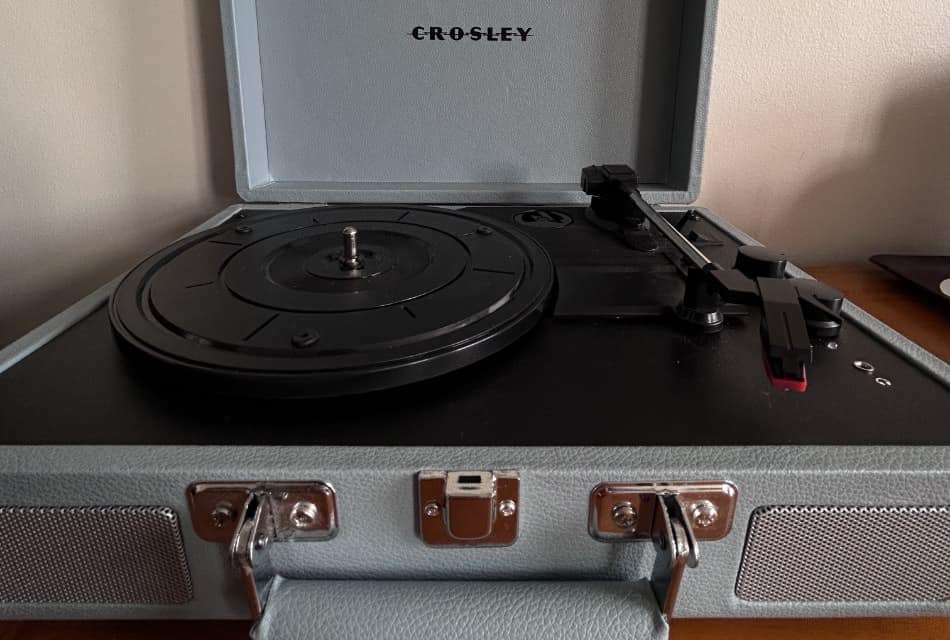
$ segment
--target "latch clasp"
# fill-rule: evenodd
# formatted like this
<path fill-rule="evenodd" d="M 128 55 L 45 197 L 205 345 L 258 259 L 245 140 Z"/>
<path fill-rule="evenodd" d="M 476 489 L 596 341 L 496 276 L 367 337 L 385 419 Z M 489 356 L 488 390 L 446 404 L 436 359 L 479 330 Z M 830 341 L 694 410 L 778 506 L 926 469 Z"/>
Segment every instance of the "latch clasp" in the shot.
<path fill-rule="evenodd" d="M 329 484 L 319 481 L 309 482 L 238 483 L 196 483 L 189 487 L 188 496 L 193 525 L 198 536 L 207 541 L 228 543 L 229 558 L 242 579 L 249 608 L 255 619 L 260 617 L 266 597 L 266 585 L 272 575 L 264 550 L 272 543 L 290 541 L 319 541 L 328 540 L 337 534 L 338 524 L 335 492 Z"/>
<path fill-rule="evenodd" d="M 591 536 L 602 542 L 628 542 L 652 540 L 657 551 L 650 583 L 664 618 L 669 619 L 672 615 L 685 568 L 698 566 L 699 560 L 698 540 L 716 540 L 725 537 L 731 530 L 737 495 L 736 487 L 730 482 L 700 482 L 696 483 L 655 483 L 633 484 L 603 483 L 594 488 L 590 496 L 588 529 Z"/>
<path fill-rule="evenodd" d="M 418 474 L 418 507 L 420 535 L 425 543 L 432 546 L 508 546 L 517 539 L 519 479 L 517 471 L 423 471 Z"/>

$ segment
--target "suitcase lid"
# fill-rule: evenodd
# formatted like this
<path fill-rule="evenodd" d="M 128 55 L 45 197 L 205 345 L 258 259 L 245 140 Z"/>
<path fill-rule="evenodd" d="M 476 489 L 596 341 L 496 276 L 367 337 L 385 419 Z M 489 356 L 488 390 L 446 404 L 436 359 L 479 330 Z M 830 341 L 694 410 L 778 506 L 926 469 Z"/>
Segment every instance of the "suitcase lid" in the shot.
<path fill-rule="evenodd" d="M 637 167 L 652 202 L 689 203 L 698 195 L 715 16 L 715 1 L 660 1 L 561 3 L 497 0 L 461 4 L 436 2 L 380 3 L 370 8 L 364 3 L 221 0 L 238 192 L 246 201 L 295 202 L 526 203 L 563 204 L 587 201 L 578 184 L 581 167 L 595 163 L 622 163 Z"/>

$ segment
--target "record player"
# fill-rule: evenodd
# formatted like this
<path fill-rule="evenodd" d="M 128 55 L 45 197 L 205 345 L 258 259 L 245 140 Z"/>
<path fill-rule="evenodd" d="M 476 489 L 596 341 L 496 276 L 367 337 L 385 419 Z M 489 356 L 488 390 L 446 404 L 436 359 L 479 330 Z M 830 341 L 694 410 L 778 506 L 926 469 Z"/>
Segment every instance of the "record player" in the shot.
<path fill-rule="evenodd" d="M 709 2 L 647 2 L 557 7 L 378 7 L 233 1 L 222 2 L 239 190 L 246 203 L 231 206 L 0 353 L 0 530 L 3 534 L 0 616 L 7 618 L 254 618 L 256 637 L 666 637 L 670 617 L 941 615 L 950 614 L 950 572 L 942 551 L 950 541 L 949 367 L 712 213 L 689 205 L 697 194 L 715 5 Z"/>

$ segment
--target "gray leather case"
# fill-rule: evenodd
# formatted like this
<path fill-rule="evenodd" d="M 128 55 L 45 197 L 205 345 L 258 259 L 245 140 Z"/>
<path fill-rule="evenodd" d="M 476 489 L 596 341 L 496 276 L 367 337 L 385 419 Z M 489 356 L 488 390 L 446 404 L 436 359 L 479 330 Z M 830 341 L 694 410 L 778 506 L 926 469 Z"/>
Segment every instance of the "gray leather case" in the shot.
<path fill-rule="evenodd" d="M 712 0 L 594 0 L 582 3 L 547 3 L 530 0 L 482 0 L 468 3 L 408 2 L 346 3 L 331 0 L 306 1 L 221 0 L 238 189 L 244 200 L 269 202 L 578 203 L 586 198 L 577 185 L 577 168 L 607 159 L 636 167 L 654 203 L 687 203 L 698 195 L 716 6 Z M 528 37 L 500 41 L 501 29 L 530 29 Z M 458 40 L 431 30 L 457 28 L 466 34 Z M 473 28 L 482 29 L 478 41 L 469 37 Z M 485 34 L 490 26 L 498 33 L 492 41 Z"/>
<path fill-rule="evenodd" d="M 37 599 L 0 597 L 1 618 L 247 618 L 243 589 L 222 545 L 200 539 L 191 525 L 185 489 L 195 481 L 323 480 L 337 489 L 340 529 L 330 541 L 271 544 L 267 551 L 275 578 L 255 633 L 258 638 L 441 637 L 666 637 L 667 628 L 647 584 L 657 551 L 648 543 L 599 543 L 587 533 L 588 494 L 599 482 L 731 481 L 739 490 L 732 532 L 722 540 L 700 542 L 699 567 L 686 570 L 674 615 L 692 617 L 950 615 L 947 598 L 863 599 L 740 598 L 736 590 L 746 539 L 755 510 L 772 505 L 872 505 L 913 507 L 950 504 L 950 451 L 945 447 L 689 447 L 543 448 L 0 446 L 0 505 L 19 507 L 40 527 L 49 514 L 36 508 L 115 507 L 118 523 L 129 506 L 169 509 L 181 520 L 180 537 L 164 535 L 182 546 L 187 569 L 168 598 L 76 599 L 69 586 L 109 578 L 78 563 L 62 575 L 63 594 Z M 288 202 L 571 203 L 585 199 L 576 186 L 579 167 L 596 162 L 625 162 L 642 169 L 653 202 L 690 202 L 698 191 L 715 7 L 714 2 L 474 3 L 380 3 L 369 11 L 362 3 L 222 1 L 239 191 L 246 200 Z M 416 532 L 415 475 L 421 469 L 517 469 L 521 479 L 518 542 L 510 547 L 443 549 L 425 547 Z M 114 281 L 0 352 L 0 375 L 105 303 Z M 948 366 L 848 303 L 847 317 L 932 375 L 950 385 Z M 524 42 L 416 40 L 414 27 L 530 26 L 535 34 Z M 99 548 L 85 536 L 87 555 L 120 574 L 134 558 L 118 557 L 106 541 Z M 945 528 L 921 531 L 934 543 L 922 552 L 939 567 L 949 538 Z M 70 527 L 41 528 L 48 547 L 74 543 Z M 201 227 L 207 228 L 243 209 L 279 209 L 292 204 L 230 206 Z M 827 571 L 860 577 L 846 555 L 829 557 Z M 802 550 L 827 548 L 804 530 L 788 542 Z M 755 241 L 704 211 L 725 232 L 748 244 Z M 945 573 L 923 571 L 919 579 L 945 580 Z M 891 570 L 907 579 L 907 570 L 895 564 Z M 885 544 L 878 561 L 889 567 Z M 942 510 L 927 522 L 942 524 Z M 129 535 L 142 535 L 129 520 Z"/>
<path fill-rule="evenodd" d="M 634 640 L 662 639 L 668 636 L 668 624 L 657 612 L 650 586 L 644 581 L 626 583 L 622 582 L 420 581 L 288 581 L 279 585 L 252 636 L 259 639 L 313 640 L 322 639 L 341 640 L 371 638 L 456 638 L 463 640 L 506 638 L 543 639 L 558 638 L 569 639 L 596 638 Z"/>

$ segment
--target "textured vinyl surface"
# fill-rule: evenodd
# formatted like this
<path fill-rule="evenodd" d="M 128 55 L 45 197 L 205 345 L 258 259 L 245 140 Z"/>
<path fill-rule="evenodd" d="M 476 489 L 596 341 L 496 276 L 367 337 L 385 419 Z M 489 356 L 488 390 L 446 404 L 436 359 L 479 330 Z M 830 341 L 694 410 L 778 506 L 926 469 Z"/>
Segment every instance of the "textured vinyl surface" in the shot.
<path fill-rule="evenodd" d="M 25 507 L 0 507 L 0 567 L 0 602 L 25 603 L 178 604 L 184 603 L 192 599 L 192 585 L 181 536 L 178 517 L 174 510 L 166 507 L 137 506 Z"/>
<path fill-rule="evenodd" d="M 220 544 L 199 540 L 188 522 L 186 487 L 193 481 L 322 479 L 338 490 L 339 534 L 329 542 L 269 545 L 267 555 L 275 573 L 291 579 L 320 581 L 634 581 L 649 576 L 656 553 L 651 544 L 607 544 L 595 541 L 587 531 L 587 506 L 591 489 L 604 480 L 629 482 L 728 479 L 740 489 L 733 530 L 725 539 L 701 543 L 700 567 L 687 569 L 676 605 L 675 617 L 785 617 L 950 615 L 950 601 L 832 602 L 748 601 L 735 596 L 736 579 L 751 512 L 763 504 L 852 504 L 912 505 L 944 502 L 950 491 L 950 447 L 559 447 L 536 448 L 468 447 L 101 447 L 49 446 L 45 447 L 0 447 L 0 495 L 8 503 L 42 505 L 118 501 L 127 504 L 163 504 L 182 514 L 182 532 L 194 585 L 194 599 L 184 605 L 30 604 L 0 602 L 0 618 L 247 618 L 244 595 Z M 425 546 L 416 534 L 415 472 L 428 469 L 517 469 L 521 475 L 518 542 L 508 548 L 435 549 Z M 354 604 L 346 614 L 355 617 L 369 615 Z M 261 429 L 277 429 L 276 423 L 261 423 Z"/>
<path fill-rule="evenodd" d="M 463 3 L 423 11 L 397 3 L 381 3 L 371 12 L 333 2 L 222 2 L 239 194 L 245 199 L 272 202 L 577 202 L 585 199 L 576 186 L 578 168 L 589 158 L 612 158 L 635 165 L 646 181 L 660 183 L 659 202 L 692 201 L 698 189 L 715 13 L 715 2 L 628 2 L 542 3 L 506 0 Z M 468 31 L 456 40 L 417 40 L 410 34 L 414 27 L 483 25 L 487 15 L 495 23 L 527 27 L 532 35 L 505 42 L 467 38 Z M 344 155 L 325 153 L 337 147 L 349 150 Z M 349 60 L 344 74 L 338 60 Z"/>
<path fill-rule="evenodd" d="M 660 640 L 668 638 L 668 627 L 661 617 L 654 597 L 647 582 L 597 582 L 397 581 L 278 581 L 273 588 L 262 619 L 252 635 L 257 640 L 296 640 L 386 638 L 450 638 L 457 640 L 520 638 Z"/>
<path fill-rule="evenodd" d="M 895 507 L 851 506 L 770 506 L 757 509 L 752 515 L 736 589 L 739 598 L 756 601 L 939 601 L 950 599 L 950 564 L 946 556 L 950 543 L 950 506 L 909 506 Z"/>

